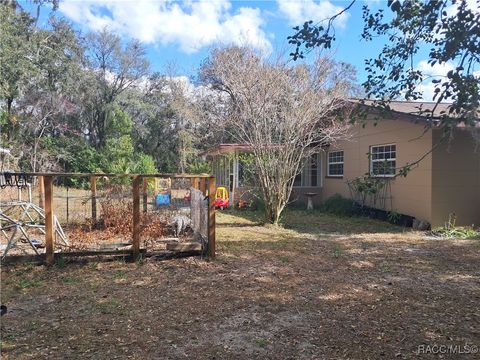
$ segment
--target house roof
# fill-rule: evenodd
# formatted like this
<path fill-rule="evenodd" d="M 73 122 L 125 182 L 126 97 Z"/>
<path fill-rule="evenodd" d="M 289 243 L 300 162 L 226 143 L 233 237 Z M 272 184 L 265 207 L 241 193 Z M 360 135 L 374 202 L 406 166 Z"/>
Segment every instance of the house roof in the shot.
<path fill-rule="evenodd" d="M 351 99 L 350 101 L 354 103 L 361 104 L 368 107 L 374 107 L 373 112 L 379 115 L 386 115 L 388 114 L 391 119 L 400 120 L 404 120 L 417 123 L 436 125 L 440 123 L 440 118 L 442 114 L 447 112 L 452 104 L 445 103 L 427 102 L 403 101 L 390 101 L 389 103 L 390 111 L 379 106 L 375 106 L 375 102 L 372 100 Z M 219 144 L 201 153 L 201 156 L 232 153 L 238 150 L 247 150 L 251 149 L 251 144 L 233 143 L 228 144 Z M 456 127 L 462 128 L 466 127 L 465 123 L 459 122 Z M 480 128 L 480 120 L 476 122 L 475 128 Z M 433 110 L 433 117 L 427 115 Z"/>
<path fill-rule="evenodd" d="M 442 114 L 447 112 L 452 104 L 446 103 L 427 102 L 405 101 L 389 101 L 388 104 L 391 110 L 391 111 L 399 113 L 412 115 L 420 117 L 425 118 L 426 113 L 430 114 L 433 109 L 433 116 L 438 119 Z M 363 104 L 371 106 L 375 105 L 373 100 L 365 100 Z"/>
<path fill-rule="evenodd" d="M 383 108 L 372 100 L 366 100 L 352 99 L 353 102 L 364 105 L 368 107 L 373 107 L 373 110 L 369 110 L 369 111 L 378 115 L 386 115 L 392 119 L 404 120 L 432 125 L 436 125 L 440 124 L 440 119 L 442 115 L 447 114 L 450 108 L 451 104 L 447 103 L 425 102 L 409 101 L 389 101 L 388 103 L 389 109 Z M 467 126 L 463 122 L 459 122 L 455 127 L 464 128 Z M 480 128 L 480 120 L 477 120 L 475 124 L 475 128 Z"/>

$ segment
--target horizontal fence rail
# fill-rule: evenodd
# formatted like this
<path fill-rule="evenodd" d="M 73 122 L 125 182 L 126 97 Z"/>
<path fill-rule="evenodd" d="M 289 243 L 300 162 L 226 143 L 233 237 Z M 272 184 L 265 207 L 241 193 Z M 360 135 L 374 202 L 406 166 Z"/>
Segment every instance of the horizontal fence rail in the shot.
<path fill-rule="evenodd" d="M 146 215 L 149 208 L 148 202 L 149 184 L 149 179 L 169 179 L 170 183 L 175 179 L 183 185 L 182 179 L 187 179 L 189 188 L 190 196 L 194 196 L 195 205 L 190 204 L 190 218 L 195 217 L 195 224 L 191 227 L 202 239 L 202 253 L 206 253 L 211 258 L 215 257 L 215 178 L 208 174 L 185 174 L 167 173 L 145 174 L 62 173 L 27 172 L 11 172 L 2 174 L 14 179 L 36 178 L 38 190 L 38 207 L 44 210 L 44 227 L 45 249 L 44 259 L 49 265 L 55 262 L 55 237 L 59 232 L 58 228 L 60 224 L 55 209 L 55 199 L 65 199 L 67 226 L 69 218 L 69 201 L 81 201 L 84 211 L 89 211 L 92 227 L 99 222 L 98 201 L 105 199 L 131 199 L 131 247 L 130 252 L 134 260 L 138 259 L 145 249 L 141 249 L 142 230 L 149 224 L 142 224 L 142 215 Z M 90 185 L 88 190 L 82 190 L 85 195 L 80 195 L 69 194 L 69 187 L 66 188 L 66 195 L 55 194 L 54 185 L 61 178 L 86 178 Z M 98 192 L 98 180 L 105 181 L 110 178 L 125 178 L 127 182 L 131 183 L 131 191 L 108 194 Z M 93 251 L 85 250 L 77 252 L 78 256 L 106 253 L 111 254 L 117 254 L 113 250 Z M 126 249 L 118 249 L 118 255 L 125 254 Z M 88 202 L 92 203 L 90 211 L 86 208 Z M 76 252 L 69 252 L 67 256 L 75 256 Z M 13 187 L 17 185 L 13 183 L 8 185 Z M 190 251 L 187 245 L 183 247 Z M 0 230 L 4 231 L 0 223 Z M 169 247 L 176 250 L 175 246 Z M 194 211 L 199 213 L 193 215 Z M 29 188 L 31 198 L 31 188 Z M 62 229 L 60 233 L 64 235 Z"/>

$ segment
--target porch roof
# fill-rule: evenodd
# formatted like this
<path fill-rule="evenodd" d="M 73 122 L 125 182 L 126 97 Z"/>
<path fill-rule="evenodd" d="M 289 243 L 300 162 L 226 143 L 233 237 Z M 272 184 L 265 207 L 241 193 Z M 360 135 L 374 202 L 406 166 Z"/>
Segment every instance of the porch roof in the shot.
<path fill-rule="evenodd" d="M 227 144 L 223 143 L 225 144 L 220 144 L 208 149 L 199 155 L 204 156 L 210 156 L 224 154 L 230 154 L 235 152 L 239 150 L 243 150 L 243 151 L 252 149 L 250 144 L 230 143 Z"/>

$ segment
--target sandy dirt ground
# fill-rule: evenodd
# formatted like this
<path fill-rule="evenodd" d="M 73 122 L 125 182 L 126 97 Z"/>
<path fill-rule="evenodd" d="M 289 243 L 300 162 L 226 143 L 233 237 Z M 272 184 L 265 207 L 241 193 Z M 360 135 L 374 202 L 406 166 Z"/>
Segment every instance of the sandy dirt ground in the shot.
<path fill-rule="evenodd" d="M 261 225 L 255 213 L 222 213 L 217 216 L 218 257 L 214 262 L 196 258 L 162 261 L 150 259 L 135 263 L 95 261 L 84 263 L 57 263 L 53 268 L 31 265 L 1 267 L 1 303 L 8 305 L 8 313 L 1 318 L 2 359 L 435 359 L 476 359 L 479 355 L 470 353 L 480 346 L 480 240 L 426 240 L 423 234 L 364 218 L 342 219 L 319 213 L 293 211 L 287 214 L 282 228 Z M 424 352 L 443 346 L 452 346 L 450 353 L 433 355 Z M 455 345 L 463 354 L 454 354 Z"/>

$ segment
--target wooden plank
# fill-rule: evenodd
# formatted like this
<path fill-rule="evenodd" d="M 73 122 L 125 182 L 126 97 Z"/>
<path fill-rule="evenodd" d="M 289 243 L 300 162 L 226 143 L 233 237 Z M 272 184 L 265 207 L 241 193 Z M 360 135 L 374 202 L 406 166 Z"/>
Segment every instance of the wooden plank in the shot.
<path fill-rule="evenodd" d="M 200 183 L 199 188 L 201 192 L 205 195 L 206 195 L 207 191 L 207 180 L 204 178 L 200 178 L 199 181 Z"/>
<path fill-rule="evenodd" d="M 39 197 L 39 207 L 43 209 L 44 209 L 45 205 L 45 192 L 44 181 L 44 177 L 42 176 L 38 176 Z"/>
<path fill-rule="evenodd" d="M 97 223 L 97 204 L 96 197 L 97 187 L 96 189 L 97 178 L 96 176 L 92 176 L 90 177 L 91 189 L 91 195 L 92 215 L 92 224 L 94 227 Z"/>
<path fill-rule="evenodd" d="M 69 262 L 81 261 L 85 261 L 84 257 L 96 257 L 102 259 L 102 257 L 112 257 L 121 256 L 126 258 L 131 256 L 131 250 L 94 251 L 85 251 L 79 251 L 71 252 L 55 253 L 55 258 L 60 256 L 69 258 Z M 159 260 L 188 257 L 191 256 L 198 256 L 202 255 L 201 251 L 191 250 L 193 251 L 185 251 L 173 252 L 164 250 L 160 251 L 152 251 L 146 252 L 146 249 L 141 249 L 140 253 L 147 257 L 153 257 Z M 40 255 L 9 255 L 5 258 L 1 260 L 1 264 L 35 263 L 38 264 L 44 263 L 46 257 L 42 254 Z"/>
<path fill-rule="evenodd" d="M 216 247 L 215 240 L 216 242 L 215 233 L 215 194 L 216 188 L 215 181 L 215 177 L 209 177 L 208 186 L 208 195 L 209 199 L 208 208 L 208 256 L 213 259 L 216 254 Z"/>
<path fill-rule="evenodd" d="M 54 217 L 53 213 L 54 209 L 53 198 L 53 177 L 49 176 L 44 177 L 45 195 L 45 241 L 46 249 L 45 247 L 46 259 L 46 263 L 50 265 L 54 264 Z"/>
<path fill-rule="evenodd" d="M 141 228 L 140 219 L 140 186 L 142 182 L 142 178 L 138 176 L 138 177 L 134 178 L 133 183 L 132 189 L 133 201 L 133 217 L 132 232 L 133 230 L 132 237 L 132 251 L 133 259 L 136 260 L 139 256 L 140 252 L 140 226 Z"/>
<path fill-rule="evenodd" d="M 146 213 L 147 213 L 148 203 L 148 178 L 143 178 L 143 189 L 142 187 L 143 195 L 143 212 Z"/>
<path fill-rule="evenodd" d="M 167 243 L 166 246 L 166 250 L 173 251 L 185 252 L 186 251 L 200 251 L 202 250 L 202 246 L 200 243 L 196 242 L 189 242 L 185 243 Z"/>
<path fill-rule="evenodd" d="M 68 177 L 89 177 L 93 176 L 100 177 L 113 177 L 134 178 L 140 176 L 140 177 L 157 178 L 208 178 L 212 175 L 208 174 L 194 174 L 172 173 L 164 173 L 142 174 L 134 174 L 104 173 L 80 173 L 58 172 L 21 172 L 23 173 L 15 172 L 11 172 L 12 175 L 18 175 L 37 176 Z"/>
<path fill-rule="evenodd" d="M 191 180 L 191 184 L 194 189 L 199 189 L 199 178 L 197 177 L 193 177 Z"/>

